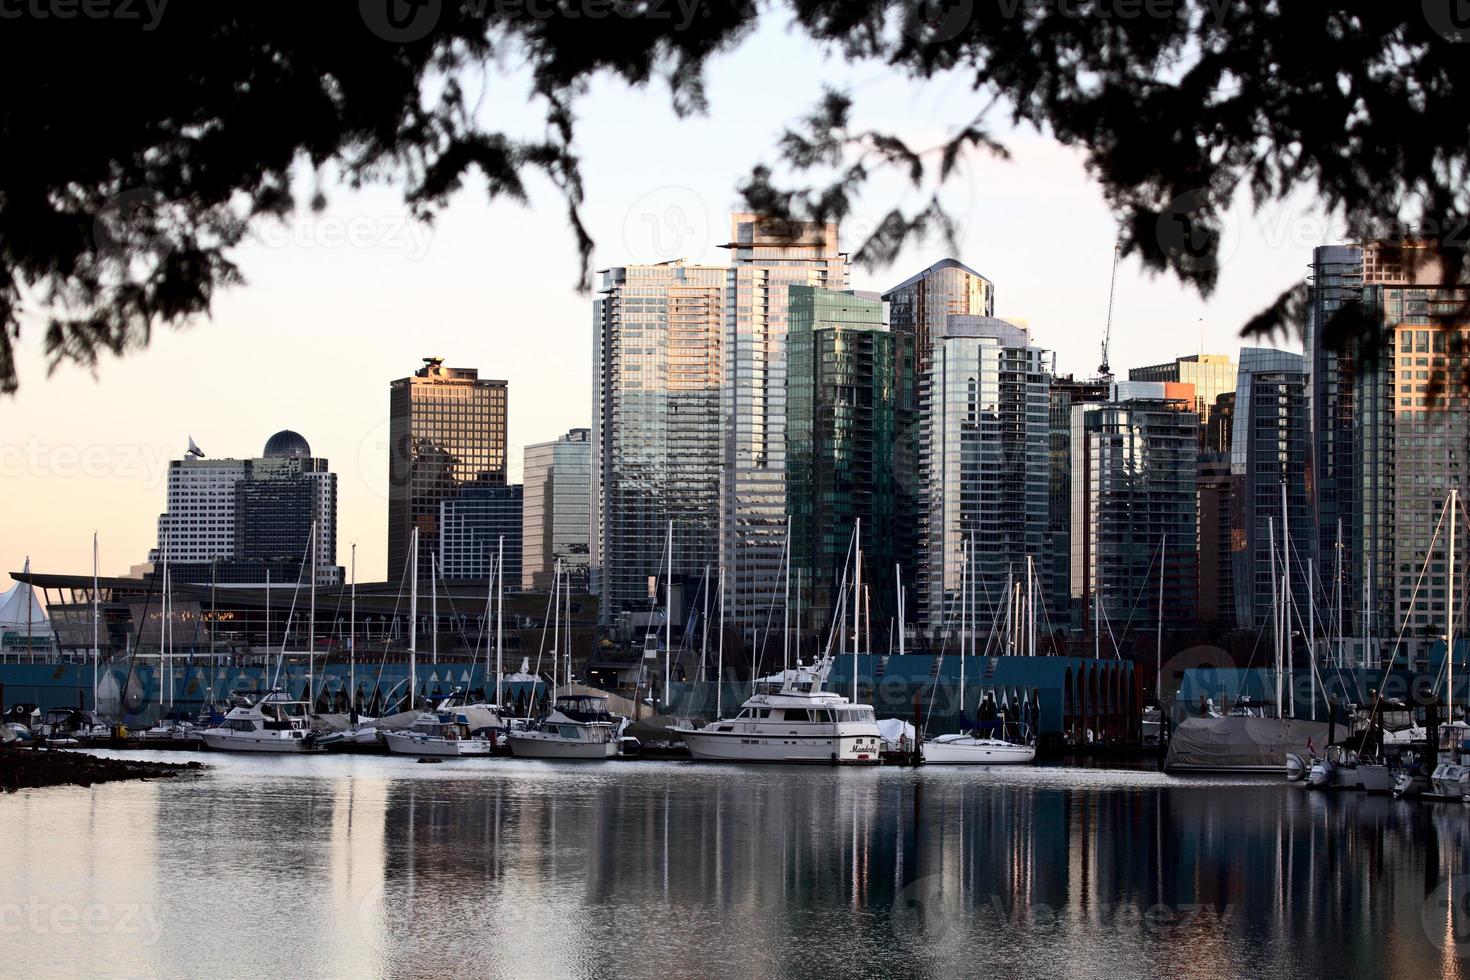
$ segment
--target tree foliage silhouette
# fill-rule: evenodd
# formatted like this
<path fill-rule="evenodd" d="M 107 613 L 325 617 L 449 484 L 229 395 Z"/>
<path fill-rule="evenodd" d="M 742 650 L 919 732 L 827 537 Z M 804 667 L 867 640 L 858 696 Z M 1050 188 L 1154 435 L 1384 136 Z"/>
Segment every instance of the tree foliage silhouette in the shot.
<path fill-rule="evenodd" d="M 988 129 L 999 113 L 1080 149 L 1119 221 L 1121 247 L 1153 271 L 1173 273 L 1207 296 L 1216 286 L 1222 213 L 1242 193 L 1258 207 L 1306 187 L 1359 237 L 1425 235 L 1463 276 L 1470 153 L 1470 27 L 1454 20 L 1454 0 L 1404 4 L 1205 0 L 701 0 L 367 0 L 282 6 L 220 2 L 158 6 L 35 0 L 0 30 L 0 74 L 8 93 L 0 118 L 0 390 L 17 389 L 13 344 L 28 307 L 46 320 L 44 346 L 52 361 L 86 364 L 147 345 L 153 329 L 207 314 L 216 290 L 241 281 L 230 255 L 253 222 L 280 220 L 297 206 L 323 207 L 320 189 L 307 203 L 292 200 L 292 166 L 339 171 L 352 187 L 383 180 L 402 187 L 407 209 L 427 221 L 468 181 L 494 196 L 525 201 L 527 173 L 545 174 L 559 191 L 582 258 L 578 283 L 587 286 L 592 242 L 581 221 L 582 165 L 575 144 L 577 100 L 594 76 L 609 73 L 637 86 L 663 80 L 678 114 L 710 112 L 701 82 L 707 60 L 742 41 L 760 18 L 786 17 L 813 42 L 907 78 L 962 76 L 972 89 L 938 146 L 914 148 L 897 135 L 854 128 L 851 95 L 833 90 L 781 137 L 768 164 L 755 163 L 740 189 L 749 206 L 778 218 L 842 219 L 879 168 L 900 168 L 924 204 L 889 210 L 854 258 L 871 267 L 890 263 L 918 233 L 955 234 L 938 192 L 970 152 L 1005 153 Z M 493 92 L 474 97 L 483 65 L 511 56 L 526 61 L 546 110 L 545 136 L 528 142 L 494 129 Z M 1266 307 L 1248 329 L 1281 332 L 1301 322 L 1300 287 Z"/>

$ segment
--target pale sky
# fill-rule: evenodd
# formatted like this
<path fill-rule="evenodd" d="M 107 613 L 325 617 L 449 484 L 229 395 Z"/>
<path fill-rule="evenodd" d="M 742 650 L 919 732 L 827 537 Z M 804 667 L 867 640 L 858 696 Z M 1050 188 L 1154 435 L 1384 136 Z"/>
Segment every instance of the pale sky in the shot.
<path fill-rule="evenodd" d="M 20 343 L 21 391 L 0 403 L 0 476 L 6 520 L 0 527 L 0 573 L 20 568 L 27 554 L 38 572 L 88 572 L 92 530 L 101 532 L 102 574 L 119 574 L 145 559 L 163 506 L 166 462 L 181 455 L 190 434 L 210 456 L 253 457 L 279 428 L 297 429 L 339 476 L 339 562 L 346 565 L 357 541 L 359 580 L 381 580 L 385 569 L 388 382 L 411 372 L 430 354 L 509 382 L 510 478 L 520 479 L 521 447 L 591 423 L 591 297 L 574 290 L 578 262 L 561 201 L 549 183 L 530 177 L 531 204 L 489 203 L 472 181 L 432 227 L 409 224 L 397 190 L 328 188 L 329 210 L 260 231 L 236 256 L 248 284 L 217 295 L 212 319 L 180 331 L 160 331 L 148 351 L 101 363 L 96 377 L 67 364 L 48 379 L 41 349 L 41 318 L 35 310 Z M 861 126 L 895 131 L 921 146 L 932 145 L 977 102 L 961 77 L 910 86 L 876 65 L 849 66 L 773 22 L 709 67 L 709 115 L 680 121 L 663 86 L 637 91 L 601 78 L 577 107 L 587 200 L 583 218 L 596 242 L 595 267 L 682 258 L 721 264 L 738 183 L 753 162 L 770 160 L 781 128 L 807 111 L 827 83 L 852 83 Z M 1062 372 L 1095 373 L 1105 316 L 1115 223 L 1077 153 L 997 116 L 993 124 L 1014 155 L 1008 162 L 975 155 L 945 194 L 963 224 L 959 258 L 996 283 L 996 315 L 1027 321 L 1037 344 L 1057 351 Z M 1313 245 L 1344 240 L 1305 198 L 1258 213 L 1237 206 L 1227 229 L 1219 288 L 1207 302 L 1167 277 L 1150 277 L 1131 259 L 1119 268 L 1111 358 L 1114 372 L 1200 350 L 1236 353 L 1239 326 L 1306 273 Z M 480 117 L 513 132 L 535 136 L 541 126 L 514 65 L 488 83 Z M 941 241 L 910 250 L 888 270 L 854 270 L 854 288 L 884 290 L 947 254 Z M 842 232 L 842 245 L 854 251 L 873 224 L 907 189 L 888 179 L 876 185 Z"/>

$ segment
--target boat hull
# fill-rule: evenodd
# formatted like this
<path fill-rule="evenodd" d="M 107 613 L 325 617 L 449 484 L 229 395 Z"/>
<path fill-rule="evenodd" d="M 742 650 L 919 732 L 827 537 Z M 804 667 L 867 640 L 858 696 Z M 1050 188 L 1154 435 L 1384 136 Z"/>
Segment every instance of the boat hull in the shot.
<path fill-rule="evenodd" d="M 708 730 L 675 729 L 689 748 L 692 758 L 698 761 L 791 764 L 837 764 L 870 765 L 880 763 L 879 734 L 794 736 L 776 734 L 766 735 L 743 732 L 712 732 Z"/>
<path fill-rule="evenodd" d="M 492 748 L 488 740 L 470 739 L 445 739 L 427 738 L 399 732 L 383 733 L 383 740 L 390 754 L 407 755 L 419 757 L 479 757 L 490 756 Z"/>
<path fill-rule="evenodd" d="M 1034 763 L 1036 755 L 1035 746 L 1005 743 L 996 740 L 947 741 L 929 741 L 924 743 L 922 749 L 923 762 L 927 765 L 1024 765 Z"/>
<path fill-rule="evenodd" d="M 617 755 L 618 747 L 616 741 L 600 742 L 585 742 L 560 739 L 538 738 L 532 733 L 522 733 L 512 732 L 507 738 L 511 754 L 518 758 L 576 760 L 604 760 Z"/>
<path fill-rule="evenodd" d="M 1427 798 L 1454 801 L 1463 799 L 1470 790 L 1470 766 L 1443 763 L 1435 767 L 1430 780 L 1430 789 L 1423 795 Z"/>
<path fill-rule="evenodd" d="M 267 737 L 266 733 L 248 734 L 221 734 L 206 730 L 202 736 L 205 744 L 209 749 L 218 751 L 286 754 L 297 753 L 318 752 L 325 751 L 304 738 L 289 738 Z"/>

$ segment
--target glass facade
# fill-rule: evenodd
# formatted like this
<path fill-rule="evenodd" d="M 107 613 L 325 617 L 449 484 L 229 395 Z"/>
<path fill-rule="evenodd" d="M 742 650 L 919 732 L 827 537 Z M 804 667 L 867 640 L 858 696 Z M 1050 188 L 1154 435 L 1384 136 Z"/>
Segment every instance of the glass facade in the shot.
<path fill-rule="evenodd" d="M 1357 379 L 1358 502 L 1365 563 L 1359 574 L 1368 577 L 1376 595 L 1374 633 L 1391 638 L 1402 627 L 1411 638 L 1442 635 L 1446 616 L 1447 533 L 1442 529 L 1436 544 L 1435 532 L 1450 487 L 1465 491 L 1467 437 L 1470 427 L 1463 390 L 1451 380 L 1435 397 L 1430 380 L 1437 375 L 1464 378 L 1470 341 L 1470 324 L 1455 322 L 1470 295 L 1470 289 L 1447 287 L 1437 260 L 1423 258 L 1424 247 L 1371 243 L 1363 247 L 1363 298 L 1370 322 L 1380 326 L 1383 342 L 1379 355 Z M 1470 552 L 1462 535 L 1458 547 L 1460 581 L 1465 583 Z M 1460 527 L 1468 526 L 1462 512 Z"/>
<path fill-rule="evenodd" d="M 591 454 L 590 429 L 578 428 L 554 441 L 525 446 L 523 477 L 525 489 L 523 519 L 522 580 L 526 589 L 549 590 L 553 581 L 556 562 L 561 561 L 563 572 L 569 575 L 572 590 L 582 592 L 588 591 L 591 523 Z"/>
<path fill-rule="evenodd" d="M 988 280 L 956 259 L 943 259 L 883 294 L 883 299 L 890 303 L 890 323 L 895 332 L 910 334 L 915 337 L 919 372 L 927 369 L 935 346 L 944 333 L 947 317 L 954 315 L 994 317 L 994 285 Z"/>
<path fill-rule="evenodd" d="M 1316 554 L 1315 531 L 1307 492 L 1310 450 L 1305 362 L 1301 354 L 1248 347 L 1241 351 L 1234 409 L 1231 460 L 1232 554 L 1236 625 L 1246 629 L 1258 629 L 1272 622 L 1273 562 L 1279 580 L 1283 545 L 1283 518 L 1288 522 L 1292 595 L 1297 609 L 1304 611 L 1309 597 L 1306 559 Z"/>
<path fill-rule="evenodd" d="M 724 290 L 727 271 L 724 267 L 669 263 L 652 266 L 617 267 L 603 271 L 602 297 L 594 303 L 594 393 L 592 445 L 592 577 L 604 624 L 650 608 L 649 579 L 663 573 L 667 525 L 673 521 L 675 576 L 699 576 L 718 560 L 722 434 L 720 389 L 723 371 Z"/>
<path fill-rule="evenodd" d="M 788 288 L 796 284 L 845 290 L 849 272 L 848 257 L 839 251 L 836 224 L 791 223 L 766 219 L 747 212 L 732 215 L 731 264 L 726 271 L 724 298 L 724 357 L 720 417 L 723 429 L 719 517 L 720 562 L 726 567 L 726 621 L 746 629 L 764 626 L 783 587 L 782 565 L 786 533 L 786 400 Z"/>
<path fill-rule="evenodd" d="M 464 489 L 458 497 L 440 501 L 440 529 L 439 551 L 440 575 L 447 580 L 488 580 L 499 555 L 503 537 L 504 580 L 507 591 L 515 591 L 522 581 L 523 486 L 519 485 L 482 485 Z"/>
<path fill-rule="evenodd" d="M 1308 488 L 1316 523 L 1322 586 L 1317 600 L 1334 607 L 1339 564 L 1343 590 L 1348 597 L 1362 596 L 1360 522 L 1358 486 L 1358 435 L 1356 427 L 1358 375 L 1356 339 L 1341 337 L 1327 344 L 1325 333 L 1330 320 L 1346 303 L 1362 303 L 1362 248 L 1355 246 L 1320 246 L 1313 251 L 1303 357 L 1309 374 L 1308 408 L 1312 456 Z M 1359 613 L 1363 604 L 1351 598 L 1344 603 L 1344 631 L 1360 636 L 1364 625 Z"/>
<path fill-rule="evenodd" d="M 1202 447 L 1206 444 L 1211 416 L 1220 394 L 1235 391 L 1237 367 L 1228 354 L 1198 354 L 1181 357 L 1161 364 L 1129 369 L 1129 381 L 1168 382 L 1194 385 L 1195 391 L 1194 409 L 1200 420 L 1201 429 L 1200 438 Z"/>
<path fill-rule="evenodd" d="M 1108 403 L 1073 408 L 1073 463 L 1071 581 L 1073 605 L 1085 633 L 1100 625 L 1104 650 L 1110 634 L 1121 638 L 1135 625 L 1155 622 L 1158 616 L 1159 556 L 1163 544 L 1164 623 L 1182 629 L 1197 623 L 1196 472 L 1199 424 L 1192 387 L 1184 384 L 1117 383 Z M 1093 603 L 1100 607 L 1101 624 L 1094 619 Z"/>
<path fill-rule="evenodd" d="M 1036 574 L 1041 576 L 1049 526 L 1051 465 L 1050 380 L 1044 350 L 1031 346 L 1026 329 L 991 317 L 949 316 L 934 340 L 931 359 L 922 385 L 920 459 L 923 491 L 921 512 L 922 556 L 919 571 L 920 614 L 925 629 L 935 633 L 957 627 L 965 546 L 972 543 L 977 622 L 994 621 L 1004 608 L 1007 580 L 1025 581 L 1028 555 L 1035 560 Z"/>
<path fill-rule="evenodd" d="M 1232 504 L 1230 455 L 1223 452 L 1205 452 L 1199 456 L 1196 481 L 1198 498 L 1199 602 L 1200 619 L 1205 624 L 1220 627 L 1231 627 L 1235 620 L 1235 597 L 1232 546 Z M 1212 415 L 1211 426 L 1215 427 L 1221 416 L 1218 410 Z"/>
<path fill-rule="evenodd" d="M 1042 600 L 1054 626 L 1065 626 L 1073 620 L 1070 580 L 1071 572 L 1072 414 L 1075 406 L 1107 402 L 1110 397 L 1110 383 L 1100 379 L 1077 380 L 1072 376 L 1058 377 L 1053 375 L 1050 384 L 1049 450 L 1050 454 L 1049 503 L 1047 544 L 1039 564 L 1043 582 Z"/>
<path fill-rule="evenodd" d="M 790 521 L 793 582 L 801 582 L 802 629 L 821 632 L 831 624 L 855 523 L 862 520 L 863 577 L 872 612 L 882 624 L 896 612 L 895 564 L 912 573 L 912 513 L 914 488 L 910 482 L 915 407 L 912 337 L 888 331 L 885 305 L 879 298 L 806 286 L 791 286 L 789 292 L 786 440 L 787 452 L 787 510 Z"/>
<path fill-rule="evenodd" d="M 402 582 L 414 528 L 418 528 L 420 557 L 439 552 L 440 502 L 457 496 L 465 487 L 505 485 L 507 477 L 506 462 L 507 383 L 500 380 L 479 379 L 477 369 L 445 368 L 441 358 L 426 358 L 424 367 L 413 375 L 390 383 L 388 581 Z M 418 572 L 422 578 L 428 575 L 426 560 Z"/>

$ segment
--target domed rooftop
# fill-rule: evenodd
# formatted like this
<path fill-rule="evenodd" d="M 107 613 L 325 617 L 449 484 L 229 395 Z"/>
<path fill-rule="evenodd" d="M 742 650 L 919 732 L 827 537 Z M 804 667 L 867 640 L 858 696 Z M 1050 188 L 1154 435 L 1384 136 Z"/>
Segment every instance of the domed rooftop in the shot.
<path fill-rule="evenodd" d="M 311 452 L 309 444 L 299 433 L 291 430 L 282 430 L 271 436 L 265 445 L 263 453 L 264 458 L 279 458 L 283 457 L 310 458 Z"/>

